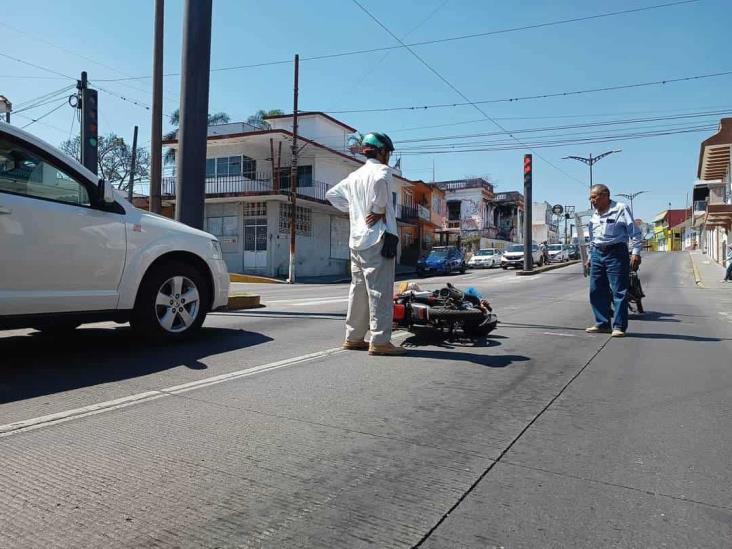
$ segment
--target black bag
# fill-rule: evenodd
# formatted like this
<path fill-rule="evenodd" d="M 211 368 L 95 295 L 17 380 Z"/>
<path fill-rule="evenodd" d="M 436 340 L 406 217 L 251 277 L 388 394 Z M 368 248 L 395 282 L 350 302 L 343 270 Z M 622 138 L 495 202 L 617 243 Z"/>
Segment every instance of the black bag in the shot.
<path fill-rule="evenodd" d="M 645 295 L 643 292 L 640 280 L 636 272 L 631 272 L 630 274 L 629 295 L 630 299 L 639 300 L 645 297 Z"/>
<path fill-rule="evenodd" d="M 395 235 L 385 231 L 383 238 L 383 242 L 381 251 L 381 255 L 386 258 L 392 258 L 396 257 L 397 253 L 399 238 Z"/>

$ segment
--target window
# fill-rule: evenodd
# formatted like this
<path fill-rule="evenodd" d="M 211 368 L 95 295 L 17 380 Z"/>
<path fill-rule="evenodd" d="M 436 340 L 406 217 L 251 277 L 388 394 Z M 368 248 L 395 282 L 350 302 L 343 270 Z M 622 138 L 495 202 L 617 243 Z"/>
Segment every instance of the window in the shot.
<path fill-rule="evenodd" d="M 209 217 L 207 220 L 207 231 L 217 237 L 230 236 L 236 236 L 239 234 L 238 225 L 238 216 L 224 216 L 222 217 Z"/>
<path fill-rule="evenodd" d="M 90 206 L 90 197 L 85 186 L 36 155 L 7 140 L 0 140 L 0 192 L 6 192 L 81 206 Z"/>
<path fill-rule="evenodd" d="M 303 236 L 312 236 L 312 212 L 310 209 L 297 206 L 295 213 L 296 217 L 295 221 L 296 225 L 296 234 Z M 291 204 L 280 204 L 279 228 L 279 232 L 287 234 L 290 230 Z"/>
<path fill-rule="evenodd" d="M 244 155 L 239 155 L 235 156 L 210 158 L 206 159 L 206 177 L 222 177 L 239 176 L 243 175 L 251 179 L 255 178 L 256 174 L 256 161 Z"/>
<path fill-rule="evenodd" d="M 448 216 L 448 220 L 453 221 L 459 221 L 461 218 L 461 201 L 451 201 L 447 202 Z"/>
<path fill-rule="evenodd" d="M 243 213 L 244 217 L 266 217 L 267 210 L 266 206 L 266 202 L 244 202 L 243 205 Z"/>
<path fill-rule="evenodd" d="M 312 166 L 298 166 L 298 188 L 313 187 Z M 281 189 L 286 190 L 290 188 L 291 168 L 287 167 L 285 168 L 281 168 L 279 172 L 279 181 Z"/>
<path fill-rule="evenodd" d="M 244 177 L 251 179 L 256 179 L 256 160 L 255 160 L 244 155 L 242 155 L 241 164 L 241 172 Z"/>
<path fill-rule="evenodd" d="M 206 160 L 206 176 L 207 178 L 216 176 L 216 159 L 212 158 L 210 158 Z"/>

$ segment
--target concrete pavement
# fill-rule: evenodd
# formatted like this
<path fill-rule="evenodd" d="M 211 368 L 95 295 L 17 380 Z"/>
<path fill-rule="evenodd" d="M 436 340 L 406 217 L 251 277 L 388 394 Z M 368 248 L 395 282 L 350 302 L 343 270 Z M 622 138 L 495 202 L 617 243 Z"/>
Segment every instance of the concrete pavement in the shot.
<path fill-rule="evenodd" d="M 448 278 L 458 285 L 474 285 L 489 297 L 503 323 L 483 346 L 431 344 L 408 338 L 409 358 L 369 357 L 362 353 L 322 353 L 342 340 L 346 285 L 258 287 L 267 309 L 211 315 L 202 339 L 173 348 L 140 348 L 125 329 L 102 325 L 84 329 L 57 348 L 43 348 L 42 339 L 25 331 L 0 335 L 0 352 L 11 359 L 0 381 L 0 424 L 25 421 L 150 392 L 156 398 L 0 437 L 0 489 L 9 503 L 0 509 L 0 546 L 377 547 L 601 547 L 689 546 L 728 547 L 732 534 L 732 502 L 728 493 L 732 446 L 730 398 L 732 394 L 731 346 L 730 294 L 696 289 L 687 254 L 648 256 L 642 268 L 648 315 L 631 320 L 631 336 L 622 341 L 583 332 L 591 322 L 585 281 L 578 265 L 525 279 L 504 271 L 482 271 Z M 424 287 L 439 287 L 441 279 L 424 279 Z M 312 353 L 317 357 L 286 361 Z M 231 376 L 207 385 L 216 376 Z"/>

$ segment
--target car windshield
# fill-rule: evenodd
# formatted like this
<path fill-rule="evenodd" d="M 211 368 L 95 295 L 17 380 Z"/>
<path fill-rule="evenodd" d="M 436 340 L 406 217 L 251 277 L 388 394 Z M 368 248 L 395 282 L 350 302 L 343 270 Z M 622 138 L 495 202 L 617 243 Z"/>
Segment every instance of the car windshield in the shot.
<path fill-rule="evenodd" d="M 484 250 L 479 250 L 476 254 L 476 256 L 491 256 L 495 254 L 495 250 L 491 249 L 482 249 Z"/>
<path fill-rule="evenodd" d="M 440 248 L 442 249 L 432 249 L 429 255 L 430 258 L 436 258 L 441 259 L 447 257 L 448 253 L 448 249 L 444 248 Z"/>
<path fill-rule="evenodd" d="M 508 248 L 507 251 L 512 252 L 523 252 L 524 250 L 524 246 L 521 244 L 516 244 L 518 245 L 513 245 Z"/>
<path fill-rule="evenodd" d="M 548 248 L 549 251 L 561 251 L 562 249 L 562 245 L 560 244 L 552 244 L 554 245 L 549 245 Z"/>

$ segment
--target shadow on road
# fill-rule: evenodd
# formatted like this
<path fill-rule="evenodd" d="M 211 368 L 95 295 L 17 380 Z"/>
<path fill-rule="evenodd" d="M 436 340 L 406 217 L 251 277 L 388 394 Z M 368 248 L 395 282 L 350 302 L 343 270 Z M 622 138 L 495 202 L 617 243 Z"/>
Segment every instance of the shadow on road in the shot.
<path fill-rule="evenodd" d="M 4 357 L 0 371 L 0 403 L 4 403 L 143 376 L 181 366 L 201 370 L 208 368 L 201 360 L 210 356 L 257 345 L 273 340 L 262 334 L 240 330 L 216 328 L 203 328 L 197 337 L 189 341 L 166 345 L 151 345 L 133 336 L 132 331 L 127 327 L 113 329 L 80 329 L 61 339 L 52 338 L 38 333 L 0 339 L 0 356 Z"/>
<path fill-rule="evenodd" d="M 217 312 L 212 314 L 216 316 L 247 317 L 275 318 L 292 319 L 313 319 L 336 320 L 342 320 L 346 317 L 346 313 L 311 312 L 272 311 L 242 311 L 238 312 Z"/>
<path fill-rule="evenodd" d="M 631 313 L 631 320 L 648 321 L 671 323 L 680 323 L 681 321 L 674 317 L 678 316 L 676 314 L 650 311 L 645 311 L 643 314 Z"/>
<path fill-rule="evenodd" d="M 403 346 L 409 350 L 407 357 L 412 358 L 422 358 L 460 362 L 468 362 L 487 367 L 502 368 L 516 362 L 530 361 L 529 357 L 518 355 L 506 355 L 490 356 L 480 353 L 470 351 L 474 349 L 484 349 L 501 345 L 500 341 L 496 341 L 494 336 L 473 340 L 465 339 L 452 342 L 446 341 L 434 336 L 420 334 L 412 336 L 404 341 Z M 501 339 L 506 339 L 505 337 L 497 336 Z"/>
<path fill-rule="evenodd" d="M 695 342 L 714 342 L 731 341 L 732 339 L 726 338 L 709 337 L 680 334 L 645 333 L 639 333 L 631 332 L 627 336 L 628 338 L 662 340 L 677 340 Z"/>

